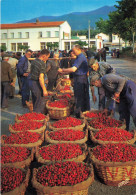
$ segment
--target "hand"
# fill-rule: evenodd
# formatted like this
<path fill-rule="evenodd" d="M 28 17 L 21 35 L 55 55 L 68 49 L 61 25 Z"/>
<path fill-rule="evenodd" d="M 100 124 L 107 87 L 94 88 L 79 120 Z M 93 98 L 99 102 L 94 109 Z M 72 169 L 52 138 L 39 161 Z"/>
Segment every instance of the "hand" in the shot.
<path fill-rule="evenodd" d="M 93 99 L 94 105 L 97 100 L 97 97 L 94 95 L 92 97 Z"/>
<path fill-rule="evenodd" d="M 29 74 L 30 73 L 24 73 L 23 76 L 27 77 Z"/>
<path fill-rule="evenodd" d="M 62 67 L 61 69 L 60 67 L 58 70 L 59 73 L 62 73 L 63 71 Z"/>
<path fill-rule="evenodd" d="M 14 87 L 14 83 L 12 83 L 14 82 L 10 83 L 10 85 Z"/>
<path fill-rule="evenodd" d="M 115 93 L 113 99 L 114 97 L 115 101 L 119 102 L 120 93 Z"/>
<path fill-rule="evenodd" d="M 43 96 L 48 96 L 48 91 L 47 90 L 43 90 Z"/>

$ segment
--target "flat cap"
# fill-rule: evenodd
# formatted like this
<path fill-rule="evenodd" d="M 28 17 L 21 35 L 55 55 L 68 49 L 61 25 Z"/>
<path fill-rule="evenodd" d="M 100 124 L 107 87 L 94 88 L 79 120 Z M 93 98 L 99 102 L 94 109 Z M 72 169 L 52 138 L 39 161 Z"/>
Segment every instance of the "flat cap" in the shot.
<path fill-rule="evenodd" d="M 98 74 L 96 74 L 92 76 L 90 80 L 90 82 L 92 85 L 94 81 L 95 83 L 95 81 L 100 79 L 100 75 Z"/>
<path fill-rule="evenodd" d="M 94 58 L 90 58 L 89 62 L 88 63 L 89 66 L 91 66 L 97 62 L 99 62 Z"/>

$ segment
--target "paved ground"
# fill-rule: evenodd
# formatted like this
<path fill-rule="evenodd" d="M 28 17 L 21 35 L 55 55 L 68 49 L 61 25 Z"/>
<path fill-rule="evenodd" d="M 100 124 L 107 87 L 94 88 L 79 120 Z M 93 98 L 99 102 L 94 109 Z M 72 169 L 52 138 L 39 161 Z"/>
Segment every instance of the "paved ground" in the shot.
<path fill-rule="evenodd" d="M 8 128 L 9 124 L 13 124 L 16 114 L 23 114 L 29 111 L 25 108 L 22 108 L 21 103 L 21 97 L 17 95 L 14 97 L 16 98 L 9 100 L 9 105 L 8 109 L 1 109 L 1 132 L 2 136 L 4 134 L 9 135 L 10 133 L 8 130 Z M 107 186 L 100 182 L 95 173 L 95 180 L 89 189 L 89 195 L 136 195 L 136 185 L 129 186 L 115 187 Z M 113 66 L 114 66 L 119 74 L 127 76 L 136 81 L 136 61 L 130 61 L 122 59 L 114 59 L 109 56 L 107 58 L 107 62 L 108 62 Z M 36 195 L 34 188 L 33 189 L 30 183 L 29 186 L 26 192 L 26 195 Z M 35 159 L 31 165 L 31 168 L 39 166 Z M 95 109 L 99 108 L 98 107 L 98 104 L 94 105 L 91 99 L 91 107 Z M 132 119 L 130 129 L 131 130 L 135 128 Z M 16 94 L 17 94 L 18 90 L 18 87 L 16 82 Z M 118 117 L 118 114 L 116 114 L 116 117 Z"/>

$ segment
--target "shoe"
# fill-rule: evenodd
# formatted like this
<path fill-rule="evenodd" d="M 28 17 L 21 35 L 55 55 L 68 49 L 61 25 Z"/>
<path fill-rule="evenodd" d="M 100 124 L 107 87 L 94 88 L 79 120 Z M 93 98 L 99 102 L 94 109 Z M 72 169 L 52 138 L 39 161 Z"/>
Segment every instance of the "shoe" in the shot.
<path fill-rule="evenodd" d="M 2 106 L 1 109 L 7 109 L 9 107 L 5 106 Z"/>

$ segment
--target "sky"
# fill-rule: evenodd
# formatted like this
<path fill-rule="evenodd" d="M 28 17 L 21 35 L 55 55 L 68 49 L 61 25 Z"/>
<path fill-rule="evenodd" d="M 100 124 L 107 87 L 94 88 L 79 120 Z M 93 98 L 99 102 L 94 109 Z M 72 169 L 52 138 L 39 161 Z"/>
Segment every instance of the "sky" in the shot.
<path fill-rule="evenodd" d="M 14 23 L 23 20 L 28 20 L 34 18 L 36 18 L 42 16 L 58 16 L 74 12 L 85 12 L 94 10 L 104 6 L 113 6 L 119 4 L 114 0 L 0 0 L 1 2 L 1 23 L 3 24 L 10 23 Z"/>

